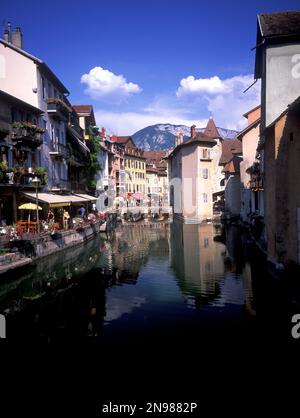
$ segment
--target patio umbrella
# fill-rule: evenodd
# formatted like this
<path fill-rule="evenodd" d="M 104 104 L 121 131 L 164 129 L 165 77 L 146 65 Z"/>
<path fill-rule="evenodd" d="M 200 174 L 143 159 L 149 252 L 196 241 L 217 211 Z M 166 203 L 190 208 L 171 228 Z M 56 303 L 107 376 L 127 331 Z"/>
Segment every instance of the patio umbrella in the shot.
<path fill-rule="evenodd" d="M 23 210 L 27 210 L 29 211 L 28 222 L 30 222 L 30 211 L 32 210 L 36 211 L 38 208 L 38 210 L 42 210 L 42 208 L 33 203 L 25 203 L 21 205 L 18 208 L 18 209 Z"/>

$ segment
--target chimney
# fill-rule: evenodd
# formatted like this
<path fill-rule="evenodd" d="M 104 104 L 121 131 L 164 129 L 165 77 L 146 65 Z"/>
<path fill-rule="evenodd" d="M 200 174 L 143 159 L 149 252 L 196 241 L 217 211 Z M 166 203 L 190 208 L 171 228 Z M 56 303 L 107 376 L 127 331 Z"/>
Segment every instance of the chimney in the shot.
<path fill-rule="evenodd" d="M 102 127 L 101 132 L 101 136 L 103 140 L 106 139 L 106 131 L 104 127 Z"/>
<path fill-rule="evenodd" d="M 191 128 L 191 138 L 193 139 L 195 137 L 196 133 L 196 125 L 192 125 Z"/>
<path fill-rule="evenodd" d="M 8 30 L 4 30 L 3 37 L 4 41 L 8 43 L 9 41 L 9 34 Z"/>
<path fill-rule="evenodd" d="M 22 49 L 23 37 L 20 27 L 16 27 L 12 34 L 12 44 L 17 47 L 17 48 Z"/>

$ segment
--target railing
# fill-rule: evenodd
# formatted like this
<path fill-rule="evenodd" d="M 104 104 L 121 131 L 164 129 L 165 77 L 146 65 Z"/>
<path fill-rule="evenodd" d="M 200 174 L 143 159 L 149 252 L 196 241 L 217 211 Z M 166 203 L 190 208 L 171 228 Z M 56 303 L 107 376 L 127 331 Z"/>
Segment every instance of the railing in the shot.
<path fill-rule="evenodd" d="M 45 130 L 35 125 L 25 122 L 17 122 L 12 125 L 11 136 L 12 141 L 19 141 L 26 142 L 27 145 L 36 146 L 40 146 L 43 142 L 43 134 Z"/>
<path fill-rule="evenodd" d="M 63 100 L 56 98 L 48 98 L 47 101 L 47 109 L 48 113 L 49 113 L 61 120 L 68 120 L 69 116 L 69 115 L 72 111 L 72 110 Z"/>
<path fill-rule="evenodd" d="M 70 151 L 68 147 L 63 144 L 57 143 L 53 143 L 51 149 L 49 153 L 50 155 L 56 157 L 69 158 L 70 156 Z"/>
<path fill-rule="evenodd" d="M 262 191 L 264 188 L 263 183 L 263 179 L 260 177 L 256 178 L 251 178 L 250 183 L 250 189 L 252 189 L 254 191 Z"/>
<path fill-rule="evenodd" d="M 18 170 L 15 169 L 15 171 L 0 171 L 0 184 L 3 185 L 7 186 L 12 185 L 17 186 L 34 187 L 32 184 L 32 180 L 35 176 L 35 174 L 33 173 L 29 173 L 26 169 L 22 169 Z M 40 186 L 42 186 L 46 184 L 42 177 L 43 176 L 38 175 L 38 176 L 41 180 Z"/>

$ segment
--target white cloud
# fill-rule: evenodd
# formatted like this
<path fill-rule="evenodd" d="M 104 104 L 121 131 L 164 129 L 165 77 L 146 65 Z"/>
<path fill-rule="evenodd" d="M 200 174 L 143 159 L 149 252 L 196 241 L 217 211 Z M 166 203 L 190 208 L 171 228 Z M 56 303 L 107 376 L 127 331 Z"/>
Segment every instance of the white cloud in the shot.
<path fill-rule="evenodd" d="M 163 115 L 159 115 L 149 112 L 145 113 L 141 112 L 110 112 L 103 110 L 96 110 L 95 115 L 97 123 L 99 127 L 104 127 L 111 133 L 119 135 L 131 135 L 145 127 L 161 123 L 169 123 L 179 125 L 185 125 L 190 126 L 194 124 L 198 126 L 205 126 L 207 119 L 201 120 L 195 118 L 193 119 L 184 118 L 170 112 Z"/>
<path fill-rule="evenodd" d="M 181 97 L 185 95 L 195 94 L 197 95 L 200 93 L 206 93 L 211 94 L 224 93 L 228 92 L 229 87 L 226 82 L 222 81 L 218 76 L 214 76 L 206 79 L 202 78 L 197 79 L 193 76 L 189 76 L 184 78 L 180 81 L 180 86 L 176 92 L 177 97 Z"/>
<path fill-rule="evenodd" d="M 85 93 L 89 95 L 93 99 L 105 101 L 112 103 L 119 103 L 128 99 L 133 94 L 141 92 L 142 90 L 139 85 L 131 82 L 127 82 L 126 78 L 122 75 L 116 75 L 112 72 L 101 67 L 94 67 L 87 74 L 83 74 L 81 78 L 81 83 L 86 84 L 87 88 L 85 89 Z"/>
<path fill-rule="evenodd" d="M 253 75 L 240 75 L 221 80 L 218 76 L 205 79 L 196 79 L 192 76 L 182 79 L 176 93 L 178 99 L 184 102 L 189 107 L 196 107 L 200 104 L 205 103 L 205 107 L 213 116 L 217 125 L 221 127 L 232 129 L 241 129 L 246 125 L 246 120 L 242 116 L 245 112 L 260 103 L 260 82 L 258 82 L 245 93 L 242 93 L 254 82 Z"/>

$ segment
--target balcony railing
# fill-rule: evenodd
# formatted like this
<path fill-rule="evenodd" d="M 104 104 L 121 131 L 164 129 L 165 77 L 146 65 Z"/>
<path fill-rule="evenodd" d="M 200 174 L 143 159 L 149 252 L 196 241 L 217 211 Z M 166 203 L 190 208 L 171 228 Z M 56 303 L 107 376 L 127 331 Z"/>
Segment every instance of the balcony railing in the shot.
<path fill-rule="evenodd" d="M 50 157 L 63 158 L 67 159 L 70 158 L 70 151 L 68 147 L 63 144 L 57 143 L 56 144 L 52 144 L 52 146 L 49 152 Z"/>
<path fill-rule="evenodd" d="M 17 122 L 12 124 L 11 137 L 12 141 L 20 143 L 20 141 L 23 145 L 27 145 L 31 147 L 36 147 L 40 146 L 43 142 L 43 134 L 45 130 L 35 125 L 31 124 L 27 122 Z"/>
<path fill-rule="evenodd" d="M 47 113 L 51 115 L 58 120 L 66 121 L 69 119 L 69 115 L 72 111 L 72 110 L 63 100 L 56 98 L 48 98 L 47 101 Z"/>
<path fill-rule="evenodd" d="M 260 177 L 256 177 L 258 178 L 251 178 L 250 183 L 250 189 L 253 191 L 260 191 L 264 190 L 263 181 L 264 180 Z"/>
<path fill-rule="evenodd" d="M 9 169 L 6 171 L 1 171 L 0 169 L 0 184 L 6 186 L 17 186 L 30 187 L 34 187 L 32 184 L 32 180 L 35 176 L 34 172 L 29 172 L 28 170 L 22 167 L 20 168 Z M 40 185 L 41 187 L 45 185 L 46 181 L 45 177 L 37 174 L 37 177 L 39 177 L 41 181 Z"/>

